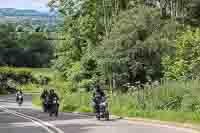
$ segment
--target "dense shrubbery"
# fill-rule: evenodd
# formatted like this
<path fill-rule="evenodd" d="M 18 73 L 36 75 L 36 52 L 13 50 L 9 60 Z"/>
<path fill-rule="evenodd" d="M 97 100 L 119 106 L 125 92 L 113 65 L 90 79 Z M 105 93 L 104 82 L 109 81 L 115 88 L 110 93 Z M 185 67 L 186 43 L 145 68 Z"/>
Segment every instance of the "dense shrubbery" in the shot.
<path fill-rule="evenodd" d="M 53 57 L 53 47 L 49 41 L 47 41 L 47 37 L 46 37 L 45 33 L 37 32 L 38 33 L 34 32 L 33 33 L 29 32 L 16 32 L 15 29 L 19 27 L 17 27 L 7 24 L 9 25 L 0 25 L 0 66 L 6 66 L 27 67 L 47 67 L 50 65 L 50 61 Z"/>
<path fill-rule="evenodd" d="M 169 79 L 177 79 L 175 80 L 182 79 L 199 79 L 200 77 L 199 73 L 200 53 L 200 46 L 199 48 L 200 42 L 200 30 L 199 28 L 195 29 L 189 28 L 187 30 L 179 34 L 176 40 L 176 49 L 175 56 L 169 56 L 163 57 L 163 62 L 165 77 L 167 77 Z"/>
<path fill-rule="evenodd" d="M 192 66 L 186 66 L 182 56 L 189 56 L 188 51 L 183 51 L 184 43 L 182 39 L 188 35 L 185 34 L 190 34 L 190 37 L 186 37 L 188 42 L 197 44 L 198 37 L 197 33 L 184 33 L 188 24 L 194 26 L 192 20 L 190 23 L 186 22 L 186 18 L 194 19 L 198 19 L 198 7 L 199 3 L 195 0 L 189 1 L 176 1 L 167 2 L 163 5 L 163 0 L 156 4 L 153 2 L 148 2 L 141 0 L 119 0 L 119 2 L 112 0 L 94 0 L 90 1 L 82 0 L 76 3 L 71 0 L 63 0 L 58 7 L 65 17 L 63 36 L 67 39 L 56 46 L 56 58 L 53 63 L 55 68 L 61 71 L 68 82 L 72 83 L 73 85 L 70 89 L 75 90 L 73 86 L 77 89 L 84 87 L 88 91 L 88 86 L 97 80 L 101 80 L 107 88 L 124 89 L 124 85 L 127 84 L 135 85 L 136 82 L 145 83 L 148 81 L 160 80 L 164 77 L 172 77 L 169 79 L 181 79 L 185 70 L 188 73 L 195 73 L 194 70 L 197 59 L 193 62 Z M 53 7 L 57 0 L 51 0 L 49 5 Z M 79 3 L 81 8 L 77 9 L 74 5 Z M 197 38 L 192 38 L 194 34 Z M 182 51 L 184 55 L 180 55 Z M 195 56 L 197 56 L 194 49 Z M 191 14 L 191 12 L 196 14 Z M 197 48 L 196 46 L 191 46 Z"/>
<path fill-rule="evenodd" d="M 116 21 L 113 25 L 108 37 L 105 36 L 101 41 L 93 45 L 89 43 L 91 38 L 88 40 L 88 44 L 82 46 L 82 42 L 75 38 L 71 32 L 75 30 L 74 27 L 66 26 L 66 37 L 72 37 L 67 40 L 59 44 L 56 51 L 57 58 L 54 62 L 54 67 L 61 71 L 68 82 L 70 82 L 74 85 L 69 89 L 76 90 L 83 89 L 89 90 L 91 85 L 98 80 L 102 81 L 103 84 L 108 88 L 119 88 L 124 90 L 128 88 L 123 86 L 128 83 L 134 86 L 136 82 L 146 83 L 149 80 L 159 80 L 163 75 L 162 70 L 161 57 L 166 53 L 168 54 L 173 48 L 173 44 L 175 47 L 176 31 L 180 26 L 174 21 L 168 20 L 163 20 L 160 14 L 157 9 L 140 6 L 136 8 L 121 12 L 116 18 L 115 17 Z M 68 22 L 73 22 L 73 20 L 69 20 Z M 94 27 L 97 24 L 92 23 Z M 93 10 L 91 9 L 84 9 L 85 10 Z M 93 32 L 89 33 L 93 35 Z M 93 50 L 90 50 L 92 46 Z M 83 38 L 85 37 L 83 34 Z"/>
<path fill-rule="evenodd" d="M 40 75 L 39 77 L 36 75 L 35 75 L 33 70 L 29 68 L 16 68 L 4 67 L 0 67 L 0 84 L 1 88 L 0 89 L 4 91 L 5 93 L 6 91 L 15 92 L 17 88 L 18 89 L 21 89 L 28 90 L 28 85 L 32 84 L 36 86 L 37 85 L 44 85 L 48 84 L 48 83 L 50 79 L 48 77 Z"/>

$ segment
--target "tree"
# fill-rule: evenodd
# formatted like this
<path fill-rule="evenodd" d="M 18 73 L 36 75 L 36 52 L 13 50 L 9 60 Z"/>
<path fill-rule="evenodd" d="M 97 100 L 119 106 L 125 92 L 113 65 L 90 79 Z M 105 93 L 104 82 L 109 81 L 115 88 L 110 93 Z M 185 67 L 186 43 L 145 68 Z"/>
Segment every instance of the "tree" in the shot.
<path fill-rule="evenodd" d="M 6 25 L 0 25 L 0 65 L 7 66 L 28 67 L 47 67 L 53 57 L 53 49 L 52 45 L 48 42 L 44 33 L 39 33 L 23 32 L 22 27 L 20 26 L 14 27 L 16 26 L 8 24 Z"/>
<path fill-rule="evenodd" d="M 104 38 L 101 46 L 97 48 L 97 58 L 99 69 L 106 80 L 110 81 L 111 87 L 115 79 L 118 87 L 122 86 L 127 83 L 133 84 L 137 81 L 144 83 L 149 79 L 153 80 L 158 79 L 162 77 L 162 72 L 161 59 L 162 53 L 165 49 L 169 48 L 168 43 L 166 40 L 173 39 L 171 33 L 167 33 L 168 28 L 173 28 L 171 27 L 166 27 L 165 22 L 161 18 L 159 11 L 153 8 L 149 8 L 142 6 L 120 13 L 116 20 L 117 20 L 113 26 L 109 38 Z M 176 31 L 176 24 L 173 24 L 174 27 Z"/>
<path fill-rule="evenodd" d="M 199 20 L 200 22 L 200 1 L 198 0 L 191 0 L 189 4 L 188 5 L 187 16 L 189 16 L 188 21 L 189 21 L 191 25 L 199 27 L 200 25 Z"/>
<path fill-rule="evenodd" d="M 199 70 L 200 70 L 199 66 L 200 52 L 199 54 L 200 48 L 199 46 L 200 42 L 200 30 L 198 29 L 192 30 L 194 29 L 189 28 L 184 32 L 183 32 L 177 37 L 176 44 L 176 55 L 172 57 L 168 56 L 168 57 L 163 58 L 163 62 L 165 65 L 165 77 L 169 79 L 177 79 L 175 80 L 182 79 L 186 79 L 199 78 Z"/>

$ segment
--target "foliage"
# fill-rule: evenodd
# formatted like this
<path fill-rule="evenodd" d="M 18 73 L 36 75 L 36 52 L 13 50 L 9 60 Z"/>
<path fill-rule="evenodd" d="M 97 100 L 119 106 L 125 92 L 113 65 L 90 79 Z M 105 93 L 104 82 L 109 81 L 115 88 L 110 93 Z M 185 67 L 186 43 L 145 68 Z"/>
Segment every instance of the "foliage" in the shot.
<path fill-rule="evenodd" d="M 44 73 L 46 72 L 42 72 L 42 74 L 40 74 L 41 70 L 46 71 L 43 69 L 41 69 L 39 73 L 38 70 L 27 68 L 18 68 L 4 67 L 0 67 L 0 83 L 1 89 L 0 87 L 0 92 L 7 93 L 7 92 L 12 93 L 13 93 L 17 90 L 15 89 L 21 89 L 25 92 L 37 92 L 41 91 L 43 85 L 45 85 L 51 82 L 52 77 L 47 74 Z"/>
<path fill-rule="evenodd" d="M 58 8 L 59 10 L 65 16 L 63 36 L 67 39 L 65 41 L 61 41 L 56 47 L 56 58 L 53 63 L 55 68 L 61 71 L 66 80 L 75 85 L 75 88 L 79 88 L 81 84 L 91 81 L 91 84 L 98 80 L 103 80 L 103 82 L 111 88 L 124 88 L 124 84 L 130 83 L 134 84 L 138 81 L 144 83 L 150 80 L 160 80 L 166 72 L 162 71 L 166 69 L 165 63 L 160 61 L 166 57 L 175 55 L 175 41 L 178 29 L 182 28 L 176 20 L 172 18 L 173 17 L 177 17 L 183 15 L 187 15 L 184 11 L 189 3 L 185 0 L 176 1 L 177 6 L 172 2 L 163 3 L 161 0 L 160 7 L 153 2 L 152 3 L 148 3 L 141 0 L 124 0 L 126 1 L 105 0 L 101 1 L 97 0 L 90 1 L 86 0 L 75 1 L 69 0 L 53 0 L 48 4 L 53 8 Z M 169 12 L 172 19 L 163 18 L 162 10 L 167 10 Z M 185 68 L 181 68 L 177 71 L 183 72 Z M 183 67 L 179 62 L 175 65 Z M 76 64 L 80 64 L 77 68 Z M 177 73 L 174 75 L 179 77 Z M 88 70 L 89 67 L 92 70 Z"/>
<path fill-rule="evenodd" d="M 102 83 L 102 88 L 107 90 L 110 111 L 115 115 L 153 118 L 165 120 L 174 120 L 183 122 L 188 121 L 195 121 L 199 122 L 197 113 L 200 111 L 199 86 L 199 54 L 200 32 L 197 23 L 199 19 L 199 2 L 195 0 L 163 0 L 155 1 L 133 0 L 51 0 L 49 5 L 59 11 L 64 17 L 64 24 L 59 24 L 60 36 L 65 40 L 56 41 L 53 46 L 47 39 L 48 25 L 31 25 L 27 24 L 13 25 L 0 25 L 0 65 L 4 66 L 43 67 L 49 67 L 52 63 L 54 71 L 60 71 L 52 74 L 51 70 L 39 69 L 32 69 L 0 68 L 0 74 L 4 75 L 9 87 L 14 87 L 11 85 L 18 83 L 17 88 L 21 88 L 29 91 L 36 90 L 41 91 L 42 87 L 55 88 L 61 98 L 61 111 L 72 111 L 91 112 L 90 102 L 91 98 L 91 86 L 98 82 Z M 31 79 L 35 79 L 34 82 L 29 82 L 21 83 L 21 76 L 23 80 L 24 75 Z M 47 85 L 40 86 L 44 79 L 49 81 Z M 33 103 L 40 105 L 37 97 L 35 97 Z M 166 116 L 161 115 L 165 112 Z M 191 27 L 187 28 L 189 24 Z M 45 77 L 40 75 L 46 75 Z"/>
<path fill-rule="evenodd" d="M 37 33 L 23 32 L 23 30 L 22 26 L 20 26 L 16 27 L 17 33 L 15 30 L 15 25 L 11 25 L 9 24 L 7 25 L 1 25 L 0 28 L 0 48 L 1 46 L 0 53 L 0 65 L 3 66 L 7 66 L 28 67 L 46 67 L 49 65 L 50 61 L 53 57 L 53 46 L 49 43 L 51 42 L 47 41 L 45 33 Z"/>
<path fill-rule="evenodd" d="M 200 1 L 198 0 L 191 0 L 188 5 L 187 8 L 187 12 L 188 16 L 187 14 L 188 18 L 189 16 L 188 20 L 191 25 L 198 27 L 200 26 L 199 19 L 200 21 Z"/>
<path fill-rule="evenodd" d="M 163 61 L 165 68 L 165 77 L 167 77 L 171 79 L 186 79 L 199 78 L 199 59 L 200 55 L 199 52 L 200 36 L 200 32 L 198 28 L 197 29 L 193 29 L 189 28 L 188 29 L 179 35 L 176 40 L 176 56 L 174 57 L 169 57 L 171 56 L 165 57 L 164 57 Z"/>
<path fill-rule="evenodd" d="M 109 109 L 112 114 L 121 116 L 138 117 L 155 119 L 167 121 L 185 122 L 189 122 L 193 123 L 199 122 L 199 109 L 200 101 L 197 96 L 199 88 L 199 80 L 192 80 L 194 81 L 189 81 L 185 83 L 181 81 L 180 82 L 174 81 L 164 81 L 159 85 L 146 85 L 143 91 L 134 91 L 127 93 L 120 93 L 116 92 L 111 95 L 107 95 L 109 104 Z M 66 92 L 63 98 L 64 98 L 61 104 L 61 111 L 70 112 L 92 112 L 91 99 L 92 96 L 91 93 L 80 92 L 76 93 L 72 93 Z M 167 115 L 163 117 L 163 113 Z"/>
<path fill-rule="evenodd" d="M 176 37 L 176 32 L 178 25 L 175 21 L 163 19 L 158 8 L 150 7 L 142 1 L 138 0 L 115 1 L 113 0 L 107 1 L 91 0 L 93 1 L 84 0 L 78 1 L 66 0 L 62 1 L 58 0 L 53 0 L 48 4 L 53 8 L 58 8 L 59 10 L 65 17 L 63 28 L 64 29 L 63 34 L 66 40 L 56 45 L 56 58 L 53 62 L 55 68 L 62 72 L 66 80 L 71 84 L 73 84 L 72 90 L 77 90 L 86 85 L 87 90 L 96 80 L 103 80 L 104 83 L 112 88 L 124 88 L 124 84 L 130 83 L 133 84 L 137 81 L 144 83 L 148 80 L 159 80 L 163 75 L 163 68 L 161 61 L 162 56 L 168 54 L 171 56 L 175 47 L 174 41 Z M 134 7 L 133 4 L 137 4 Z"/>
<path fill-rule="evenodd" d="M 102 42 L 102 45 L 98 49 L 97 54 L 98 66 L 100 66 L 105 79 L 110 80 L 116 80 L 119 86 L 129 83 L 133 84 L 137 81 L 144 83 L 148 80 L 152 80 L 159 79 L 162 75 L 162 69 L 160 60 L 161 56 L 167 53 L 167 49 L 170 49 L 173 45 L 174 35 L 172 31 L 176 31 L 177 25 L 172 21 L 166 22 L 162 20 L 160 14 L 156 9 L 143 7 L 136 8 L 123 12 L 118 16 L 117 21 L 113 27 L 111 32 L 109 38 L 105 38 Z M 172 46 L 168 45 L 171 43 Z M 175 29 L 169 30 L 173 28 Z"/>

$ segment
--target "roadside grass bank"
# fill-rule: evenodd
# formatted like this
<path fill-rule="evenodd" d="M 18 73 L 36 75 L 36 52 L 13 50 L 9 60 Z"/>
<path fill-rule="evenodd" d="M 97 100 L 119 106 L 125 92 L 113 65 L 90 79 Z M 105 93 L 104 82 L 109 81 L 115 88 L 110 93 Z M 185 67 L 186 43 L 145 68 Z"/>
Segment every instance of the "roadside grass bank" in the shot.
<path fill-rule="evenodd" d="M 40 109 L 41 109 L 41 105 L 40 96 L 38 95 L 33 95 L 32 98 L 32 104 L 33 108 Z"/>
<path fill-rule="evenodd" d="M 114 92 L 112 93 L 108 91 L 106 92 L 108 99 L 110 112 L 114 115 L 125 117 L 129 117 L 146 118 L 167 121 L 186 123 L 200 123 L 200 84 L 199 80 L 181 81 L 167 81 L 163 80 L 159 85 L 153 84 L 150 85 L 146 84 L 143 89 L 140 88 L 130 87 L 127 93 Z M 91 103 L 92 94 L 83 91 L 79 92 L 74 92 L 70 89 L 71 83 L 67 82 L 60 76 L 61 74 L 50 69 L 46 68 L 39 69 L 37 68 L 20 68 L 0 67 L 0 74 L 5 73 L 10 76 L 10 73 L 14 73 L 8 81 L 10 87 L 15 87 L 29 93 L 36 92 L 40 93 L 44 88 L 51 89 L 51 88 L 55 89 L 61 98 L 60 111 L 67 112 L 92 112 Z M 41 103 L 40 99 L 38 95 L 34 95 L 32 102 L 34 107 L 41 107 Z M 40 84 L 45 80 L 43 79 L 48 79 L 48 84 Z M 29 80 L 23 78 L 27 76 L 27 74 L 32 76 L 28 78 Z M 20 82 L 16 82 L 15 78 L 20 79 Z"/>
<path fill-rule="evenodd" d="M 116 95 L 116 96 L 110 99 L 109 100 L 109 108 L 112 115 L 114 115 L 124 117 L 144 118 L 146 118 L 156 120 L 167 121 L 172 122 L 187 123 L 196 124 L 200 124 L 200 116 L 199 112 L 188 112 L 169 110 L 154 110 L 150 111 L 135 108 L 134 106 L 138 106 L 133 103 L 131 103 L 131 100 L 128 96 L 127 98 Z M 85 93 L 79 94 L 81 93 L 76 93 L 69 95 L 65 95 L 65 97 L 62 101 L 61 104 L 60 111 L 65 112 L 78 112 L 83 113 L 92 112 L 92 109 L 90 104 L 91 102 L 91 94 Z M 33 100 L 33 104 L 36 108 L 37 107 L 41 106 L 40 103 L 39 97 L 34 97 Z"/>
<path fill-rule="evenodd" d="M 109 100 L 109 106 L 110 112 L 114 115 L 125 117 L 130 117 L 145 118 L 158 120 L 165 121 L 177 122 L 184 123 L 200 123 L 200 116 L 199 112 L 188 112 L 169 110 L 155 110 L 150 111 L 139 109 L 136 108 L 137 104 L 131 103 L 131 100 L 128 96 L 127 98 L 116 95 L 116 96 L 110 99 Z M 90 107 L 91 95 L 89 94 L 71 94 L 73 95 L 66 96 L 64 101 L 62 104 L 62 111 L 67 112 L 91 112 L 92 110 L 91 105 Z"/>
<path fill-rule="evenodd" d="M 164 81 L 159 85 L 145 85 L 144 89 L 138 90 L 133 89 L 126 93 L 114 92 L 115 93 L 106 92 L 109 104 L 109 109 L 112 115 L 115 115 L 125 117 L 144 118 L 163 121 L 183 123 L 200 124 L 200 97 L 199 99 L 200 82 L 197 80 L 192 80 L 187 82 L 181 81 Z M 76 93 L 69 92 L 65 86 L 61 86 L 61 81 L 59 84 L 61 88 L 65 88 L 65 91 L 62 91 L 62 95 L 61 104 L 60 110 L 64 112 L 92 112 L 91 103 L 92 94 L 84 92 L 74 92 Z M 35 99 L 33 104 L 38 105 L 39 101 Z"/>

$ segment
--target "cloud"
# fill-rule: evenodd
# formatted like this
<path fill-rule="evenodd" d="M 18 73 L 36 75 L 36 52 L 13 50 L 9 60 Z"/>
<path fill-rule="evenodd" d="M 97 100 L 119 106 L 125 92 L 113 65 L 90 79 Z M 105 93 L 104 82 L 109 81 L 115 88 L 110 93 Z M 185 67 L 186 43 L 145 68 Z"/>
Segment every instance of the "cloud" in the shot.
<path fill-rule="evenodd" d="M 32 6 L 41 10 L 47 10 L 45 9 L 49 6 L 47 6 L 48 4 L 48 0 L 32 0 Z"/>
<path fill-rule="evenodd" d="M 48 11 L 47 5 L 48 1 L 49 0 L 0 0 L 0 8 L 11 8 L 26 9 L 32 9 L 44 11 Z"/>
<path fill-rule="evenodd" d="M 42 4 L 40 3 L 44 4 L 48 3 L 48 0 L 32 0 L 33 3 L 39 3 Z"/>

